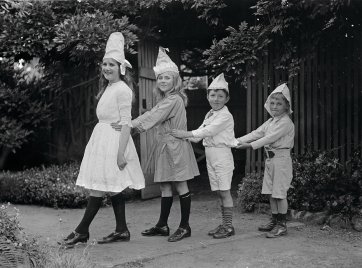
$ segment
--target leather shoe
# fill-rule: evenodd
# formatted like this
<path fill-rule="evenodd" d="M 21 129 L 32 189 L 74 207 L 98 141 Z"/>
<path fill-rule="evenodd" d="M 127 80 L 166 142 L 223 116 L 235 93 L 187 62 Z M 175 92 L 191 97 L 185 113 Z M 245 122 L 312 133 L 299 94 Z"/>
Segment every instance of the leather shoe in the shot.
<path fill-rule="evenodd" d="M 212 236 L 219 231 L 219 229 L 224 225 L 220 225 L 218 226 L 214 229 L 208 232 L 208 235 Z"/>
<path fill-rule="evenodd" d="M 226 226 L 228 227 L 222 226 L 219 230 L 218 232 L 213 235 L 213 238 L 218 239 L 226 238 L 235 234 L 235 231 L 233 226 Z"/>
<path fill-rule="evenodd" d="M 100 244 L 104 244 L 114 242 L 119 242 L 123 241 L 125 242 L 130 241 L 130 234 L 129 230 L 127 230 L 123 232 L 116 232 L 118 231 L 113 232 L 107 236 L 102 238 L 102 239 L 97 241 L 99 245 Z"/>
<path fill-rule="evenodd" d="M 71 248 L 78 244 L 85 243 L 89 240 L 89 233 L 83 234 L 78 233 L 74 231 L 74 235 L 73 237 L 71 233 L 68 237 L 72 237 L 63 242 L 62 245 L 66 247 L 67 248 Z"/>
<path fill-rule="evenodd" d="M 266 234 L 266 237 L 269 238 L 276 238 L 287 234 L 287 228 L 285 224 L 278 224 L 274 229 Z"/>
<path fill-rule="evenodd" d="M 140 233 L 144 236 L 169 236 L 169 231 L 170 233 L 169 227 L 166 225 L 161 227 L 155 226 Z"/>
<path fill-rule="evenodd" d="M 176 242 L 182 240 L 183 238 L 190 237 L 191 235 L 191 229 L 188 225 L 186 228 L 182 228 L 180 227 L 176 230 L 174 234 L 171 235 L 168 239 L 169 242 Z"/>

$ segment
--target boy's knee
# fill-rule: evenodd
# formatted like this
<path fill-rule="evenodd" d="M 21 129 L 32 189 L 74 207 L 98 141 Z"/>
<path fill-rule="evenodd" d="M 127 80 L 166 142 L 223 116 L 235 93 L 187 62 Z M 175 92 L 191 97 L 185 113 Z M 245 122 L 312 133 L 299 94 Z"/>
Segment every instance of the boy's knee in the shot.
<path fill-rule="evenodd" d="M 102 191 L 94 190 L 90 190 L 90 196 L 97 197 L 103 197 L 105 193 Z"/>

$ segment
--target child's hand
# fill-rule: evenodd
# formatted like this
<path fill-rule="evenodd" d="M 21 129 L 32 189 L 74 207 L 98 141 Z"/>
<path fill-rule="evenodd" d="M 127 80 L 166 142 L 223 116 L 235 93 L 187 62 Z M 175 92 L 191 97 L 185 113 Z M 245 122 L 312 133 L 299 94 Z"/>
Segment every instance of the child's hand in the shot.
<path fill-rule="evenodd" d="M 116 121 L 118 122 L 114 122 L 109 125 L 113 126 L 111 127 L 117 131 L 121 131 L 122 129 L 122 125 L 119 125 L 119 122 L 121 121 Z"/>
<path fill-rule="evenodd" d="M 249 143 L 245 143 L 239 142 L 237 146 L 234 148 L 239 149 L 244 149 L 251 148 L 251 145 Z"/>
<path fill-rule="evenodd" d="M 181 138 L 181 139 L 189 137 L 188 132 L 186 131 L 174 129 L 172 129 L 170 133 L 173 136 L 177 138 Z"/>
<path fill-rule="evenodd" d="M 127 162 L 124 156 L 125 155 L 121 155 L 119 154 L 117 158 L 117 164 L 120 170 L 123 170 L 127 164 Z"/>

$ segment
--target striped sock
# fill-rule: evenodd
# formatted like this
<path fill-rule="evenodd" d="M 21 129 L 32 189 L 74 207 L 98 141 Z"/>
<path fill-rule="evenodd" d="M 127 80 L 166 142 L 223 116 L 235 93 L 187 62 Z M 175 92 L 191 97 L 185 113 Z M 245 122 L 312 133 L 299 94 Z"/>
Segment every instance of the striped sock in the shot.
<path fill-rule="evenodd" d="M 223 212 L 224 210 L 223 217 L 223 225 L 226 227 L 232 227 L 233 208 L 234 207 L 224 207 Z"/>

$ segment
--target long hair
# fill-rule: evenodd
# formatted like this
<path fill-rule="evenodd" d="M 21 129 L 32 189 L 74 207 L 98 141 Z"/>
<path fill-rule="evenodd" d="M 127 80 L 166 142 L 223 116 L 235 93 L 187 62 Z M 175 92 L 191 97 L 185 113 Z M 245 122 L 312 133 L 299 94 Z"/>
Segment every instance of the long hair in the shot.
<path fill-rule="evenodd" d="M 134 81 L 133 73 L 128 69 L 130 68 L 126 68 L 125 75 L 119 74 L 120 75 L 120 79 L 125 82 L 132 91 L 133 92 L 133 96 L 132 103 L 136 102 L 135 101 Z M 102 68 L 100 68 L 100 77 L 98 87 L 99 89 L 95 99 L 99 100 L 100 99 L 109 83 L 109 82 L 104 76 L 102 72 Z M 119 71 L 120 69 L 120 63 L 119 65 Z"/>
<path fill-rule="evenodd" d="M 185 90 L 182 83 L 182 80 L 179 74 L 174 72 L 170 72 L 173 78 L 173 89 L 169 90 L 171 91 L 170 94 L 178 94 L 182 99 L 186 108 L 187 105 L 188 103 L 188 98 L 185 92 Z M 160 90 L 157 86 L 157 83 L 156 86 L 153 91 L 153 92 L 156 97 L 157 102 L 161 101 L 164 97 L 165 99 L 165 93 Z"/>

